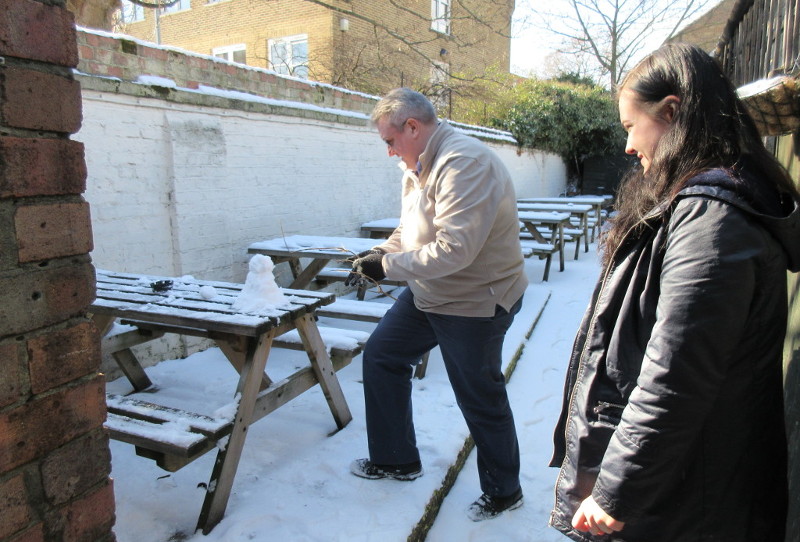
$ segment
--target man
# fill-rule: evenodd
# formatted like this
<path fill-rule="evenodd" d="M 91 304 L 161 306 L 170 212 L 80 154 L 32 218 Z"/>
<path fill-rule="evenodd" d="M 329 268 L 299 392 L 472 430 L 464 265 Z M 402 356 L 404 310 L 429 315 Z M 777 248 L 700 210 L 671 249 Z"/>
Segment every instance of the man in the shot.
<path fill-rule="evenodd" d="M 409 284 L 380 322 L 364 348 L 363 371 L 369 458 L 354 461 L 350 468 L 354 475 L 370 479 L 414 480 L 423 474 L 412 420 L 411 389 L 412 366 L 430 349 L 439 345 L 455 396 L 476 444 L 482 496 L 468 507 L 468 516 L 475 521 L 492 518 L 523 503 L 519 479 L 519 448 L 501 366 L 501 353 L 504 336 L 520 306 L 527 283 L 520 246 L 516 199 L 510 175 L 498 157 L 478 140 L 456 132 L 446 121 L 438 121 L 432 104 L 422 94 L 403 88 L 393 90 L 377 104 L 371 117 L 391 156 L 400 156 L 404 187 L 400 225 L 386 242 L 358 255 L 346 284 L 388 278 Z"/>

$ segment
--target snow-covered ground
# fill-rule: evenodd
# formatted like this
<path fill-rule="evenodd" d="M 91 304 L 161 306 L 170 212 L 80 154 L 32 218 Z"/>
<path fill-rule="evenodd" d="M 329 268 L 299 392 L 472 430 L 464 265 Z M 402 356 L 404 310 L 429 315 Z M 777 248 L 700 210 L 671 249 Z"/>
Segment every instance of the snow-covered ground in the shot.
<path fill-rule="evenodd" d="M 206 536 L 194 531 L 215 455 L 211 452 L 173 474 L 159 469 L 153 461 L 136 456 L 132 445 L 111 441 L 117 520 L 115 530 L 119 542 L 210 541 L 305 541 L 390 542 L 407 540 L 464 444 L 467 431 L 448 382 L 438 350 L 433 350 L 425 379 L 414 381 L 413 401 L 416 429 L 425 475 L 412 482 L 362 480 L 348 473 L 351 460 L 367 456 L 360 356 L 337 374 L 355 419 L 339 432 L 318 386 L 251 426 L 224 519 Z M 503 355 L 507 363 L 523 348 L 508 386 L 520 439 L 525 506 L 493 520 L 473 524 L 463 512 L 480 494 L 473 451 L 444 502 L 426 539 L 431 542 L 498 541 L 554 542 L 567 540 L 547 525 L 557 470 L 549 467 L 553 429 L 560 409 L 564 372 L 573 339 L 600 269 L 594 244 L 577 262 L 568 258 L 565 271 L 559 273 L 556 260 L 547 283 L 541 281 L 544 262 L 534 259 L 525 262 L 530 282 L 523 307 L 507 336 Z M 158 389 L 158 401 L 209 414 L 230 402 L 238 376 L 218 349 L 213 348 L 184 359 L 167 361 L 147 370 Z M 266 367 L 273 381 L 308 363 L 303 352 L 273 350 Z M 368 330 L 371 324 L 322 319 L 322 324 Z M 126 394 L 130 389 L 125 379 L 110 382 L 107 390 Z"/>

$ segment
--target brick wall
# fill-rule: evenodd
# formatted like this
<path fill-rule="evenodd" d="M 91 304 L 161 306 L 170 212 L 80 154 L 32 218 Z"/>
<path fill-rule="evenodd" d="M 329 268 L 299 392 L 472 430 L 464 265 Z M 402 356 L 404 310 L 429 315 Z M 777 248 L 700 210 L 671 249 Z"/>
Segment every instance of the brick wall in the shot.
<path fill-rule="evenodd" d="M 188 54 L 184 51 L 118 35 L 93 31 L 78 31 L 77 36 L 79 56 L 78 72 L 116 78 L 126 81 L 134 81 L 143 74 L 171 79 L 178 87 L 196 89 L 201 85 L 224 89 L 233 89 L 278 99 L 296 101 L 327 107 L 368 113 L 374 105 L 374 97 L 322 84 L 314 84 L 283 77 L 264 69 L 250 69 L 200 54 Z"/>
<path fill-rule="evenodd" d="M 249 0 L 229 0 L 222 2 L 191 0 L 191 9 L 159 16 L 158 22 L 162 43 L 209 55 L 215 47 L 243 44 L 247 47 L 247 65 L 268 68 L 268 39 L 304 34 L 308 36 L 310 79 L 329 83 L 340 83 L 351 69 L 350 80 L 358 79 L 358 88 L 381 95 L 395 86 L 406 86 L 422 89 L 428 85 L 431 73 L 430 60 L 445 62 L 461 77 L 484 74 L 490 65 L 507 72 L 510 65 L 509 25 L 514 7 L 514 1 L 461 0 L 452 2 L 451 35 L 440 34 L 431 29 L 431 0 L 406 0 L 399 2 L 367 0 L 345 0 L 331 1 L 344 12 L 327 9 L 306 0 L 271 0 L 267 2 L 253 2 Z M 121 32 L 150 41 L 156 41 L 156 19 L 154 10 L 146 9 L 144 21 L 122 26 Z M 349 21 L 349 30 L 341 32 L 339 22 L 343 17 Z M 406 36 L 405 43 L 391 34 Z M 448 50 L 448 55 L 439 56 L 442 49 Z M 347 15 L 348 10 L 364 18 Z M 377 21 L 382 27 L 377 27 L 369 21 Z"/>
<path fill-rule="evenodd" d="M 102 427 L 105 417 L 104 379 L 98 374 L 100 359 L 97 332 L 85 315 L 94 295 L 94 270 L 87 255 L 93 246 L 88 204 L 82 198 L 87 176 L 81 143 L 68 139 L 81 125 L 81 93 L 70 69 L 77 65 L 78 57 L 73 19 L 60 1 L 0 0 L 0 177 L 0 389 L 0 539 L 12 541 L 113 540 L 114 504 L 107 436 Z"/>

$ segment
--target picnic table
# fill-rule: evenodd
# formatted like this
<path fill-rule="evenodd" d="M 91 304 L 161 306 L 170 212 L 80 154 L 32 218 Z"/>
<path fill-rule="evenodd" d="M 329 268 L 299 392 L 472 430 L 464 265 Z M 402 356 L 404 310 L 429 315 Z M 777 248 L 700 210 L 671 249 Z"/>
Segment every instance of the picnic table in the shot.
<path fill-rule="evenodd" d="M 299 289 L 308 288 L 311 283 L 329 262 L 334 261 L 340 262 L 361 252 L 372 248 L 377 244 L 375 240 L 363 238 L 322 236 L 293 235 L 280 237 L 253 243 L 248 248 L 247 253 L 252 254 L 259 254 L 270 256 L 275 264 L 288 262 L 294 279 L 288 288 Z M 341 268 L 341 276 L 343 281 L 349 272 L 349 268 Z M 308 257 L 311 261 L 304 267 L 301 260 Z"/>
<path fill-rule="evenodd" d="M 577 230 L 569 232 L 576 241 L 575 259 L 579 252 L 578 246 L 582 237 L 584 241 L 584 251 L 589 252 L 589 215 L 593 210 L 593 206 L 589 204 L 571 203 L 554 203 L 532 202 L 517 202 L 518 211 L 554 212 L 567 213 L 575 218 Z"/>
<path fill-rule="evenodd" d="M 369 235 L 370 238 L 375 239 L 384 239 L 389 237 L 395 230 L 399 226 L 400 220 L 398 217 L 391 217 L 370 221 L 362 224 L 361 230 Z"/>
<path fill-rule="evenodd" d="M 232 308 L 244 285 L 224 282 L 134 274 L 97 270 L 97 297 L 90 309 L 95 323 L 104 334 L 118 320 L 132 329 L 116 337 L 115 357 L 136 391 L 155 388 L 129 348 L 168 332 L 213 339 L 240 375 L 236 389 L 231 391 L 233 417 L 220 419 L 121 396 L 108 396 L 109 414 L 107 424 L 111 437 L 137 445 L 137 454 L 156 460 L 166 470 L 174 471 L 209 451 L 219 448 L 197 526 L 207 534 L 223 517 L 250 423 L 255 422 L 317 384 L 321 386 L 337 426 L 342 429 L 352 417 L 336 375 L 332 361 L 315 320 L 315 309 L 335 302 L 334 294 L 283 289 L 286 303 L 251 314 Z M 283 335 L 297 333 L 311 363 L 278 382 L 272 382 L 264 371 L 272 345 Z M 218 441 L 228 438 L 226 445 L 218 447 Z"/>
<path fill-rule="evenodd" d="M 541 257 L 546 259 L 543 281 L 548 281 L 552 257 L 552 253 L 559 252 L 559 270 L 563 271 L 565 267 L 564 256 L 564 228 L 570 219 L 570 214 L 551 211 L 518 211 L 518 218 L 525 230 L 529 233 L 533 240 L 534 245 L 521 241 L 522 248 L 533 248 Z M 539 229 L 541 226 L 550 230 L 549 240 L 544 237 Z"/>
<path fill-rule="evenodd" d="M 609 205 L 613 200 L 613 196 L 607 195 L 579 195 L 567 197 L 543 197 L 523 198 L 518 200 L 518 203 L 541 203 L 564 204 L 590 204 L 593 208 L 593 215 L 590 219 L 594 218 L 596 227 L 601 227 L 603 222 L 603 209 Z M 594 240 L 594 234 L 591 239 Z"/>

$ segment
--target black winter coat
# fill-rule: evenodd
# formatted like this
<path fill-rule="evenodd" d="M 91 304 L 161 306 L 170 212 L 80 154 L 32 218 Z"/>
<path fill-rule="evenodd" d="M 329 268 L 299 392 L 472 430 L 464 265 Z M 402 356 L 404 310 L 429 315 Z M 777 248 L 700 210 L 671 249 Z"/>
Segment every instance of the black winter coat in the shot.
<path fill-rule="evenodd" d="M 786 452 L 782 388 L 782 351 L 787 319 L 787 270 L 800 271 L 800 208 L 797 202 L 780 203 L 775 195 L 742 192 L 744 187 L 722 170 L 712 170 L 691 180 L 669 207 L 650 214 L 646 233 L 622 243 L 613 264 L 600 279 L 577 335 L 566 379 L 563 410 L 555 434 L 555 453 L 551 466 L 561 466 L 550 524 L 577 541 L 662 542 L 783 542 L 787 499 Z M 574 530 L 570 521 L 581 502 L 590 494 L 608 514 L 627 525 L 613 536 L 594 536 Z"/>

